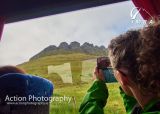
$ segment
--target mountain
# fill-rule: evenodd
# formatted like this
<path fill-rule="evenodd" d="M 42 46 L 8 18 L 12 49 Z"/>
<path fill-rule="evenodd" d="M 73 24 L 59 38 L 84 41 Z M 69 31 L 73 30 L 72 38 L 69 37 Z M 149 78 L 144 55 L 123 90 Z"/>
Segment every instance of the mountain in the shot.
<path fill-rule="evenodd" d="M 30 60 L 34 60 L 42 57 L 54 55 L 63 54 L 81 53 L 92 55 L 99 56 L 106 56 L 107 54 L 107 48 L 106 48 L 103 46 L 97 46 L 90 43 L 86 42 L 83 44 L 82 45 L 78 42 L 74 41 L 75 42 L 72 42 L 69 44 L 65 42 L 61 42 L 59 46 L 51 45 L 47 47 L 37 54 L 30 58 Z"/>

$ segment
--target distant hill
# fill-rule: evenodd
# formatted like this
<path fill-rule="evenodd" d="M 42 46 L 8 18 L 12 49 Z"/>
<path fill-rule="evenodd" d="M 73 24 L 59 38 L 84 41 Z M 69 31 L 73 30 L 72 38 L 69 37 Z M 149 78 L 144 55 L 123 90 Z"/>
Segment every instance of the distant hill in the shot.
<path fill-rule="evenodd" d="M 74 84 L 78 84 L 84 81 L 81 80 L 81 79 L 83 75 L 83 79 L 89 78 L 90 80 L 92 74 L 92 70 L 96 65 L 96 58 L 102 56 L 107 56 L 107 49 L 103 46 L 96 46 L 92 44 L 86 42 L 83 44 L 82 45 L 78 42 L 74 41 L 69 44 L 65 42 L 60 43 L 60 45 L 59 46 L 51 45 L 47 47 L 40 52 L 34 56 L 30 58 L 30 60 L 24 63 L 18 65 L 18 67 L 19 67 L 25 70 L 27 73 L 35 75 L 41 76 L 50 80 L 57 86 L 59 87 L 64 86 L 64 83 L 69 83 L 71 80 L 72 78 L 72 83 Z M 70 76 L 70 78 L 66 78 L 69 76 Z M 63 79 L 67 79 L 66 81 Z M 86 73 L 86 74 L 83 73 L 87 72 Z"/>
<path fill-rule="evenodd" d="M 96 58 L 99 56 L 95 56 L 86 54 L 78 53 L 76 53 L 72 54 L 62 54 L 43 57 L 40 57 L 40 58 L 20 64 L 17 66 L 25 70 L 28 74 L 37 75 L 48 79 L 52 81 L 56 87 L 59 87 L 64 86 L 62 78 L 67 72 L 71 72 L 72 74 L 72 79 L 74 84 L 81 83 L 81 79 L 82 71 L 85 72 L 89 73 L 88 74 L 86 77 L 90 76 L 89 74 L 92 74 L 92 70 L 91 72 L 89 72 L 90 70 L 88 69 L 92 69 L 94 68 L 96 63 Z M 56 71 L 55 67 L 57 67 L 62 71 L 64 71 L 63 75 L 58 74 L 58 71 Z M 70 70 L 66 70 L 65 64 L 69 64 Z M 50 73 L 49 68 L 50 67 L 54 67 L 52 73 Z M 90 62 L 85 62 L 89 60 L 93 60 Z"/>
<path fill-rule="evenodd" d="M 53 55 L 66 54 L 81 53 L 89 55 L 102 56 L 106 56 L 107 54 L 107 49 L 103 46 L 96 46 L 90 43 L 85 42 L 85 43 L 81 45 L 79 42 L 73 41 L 75 42 L 72 42 L 69 44 L 65 42 L 60 43 L 60 45 L 59 46 L 51 45 L 47 47 L 40 52 L 34 56 L 30 58 L 30 60 L 34 60 L 42 57 L 49 56 Z"/>

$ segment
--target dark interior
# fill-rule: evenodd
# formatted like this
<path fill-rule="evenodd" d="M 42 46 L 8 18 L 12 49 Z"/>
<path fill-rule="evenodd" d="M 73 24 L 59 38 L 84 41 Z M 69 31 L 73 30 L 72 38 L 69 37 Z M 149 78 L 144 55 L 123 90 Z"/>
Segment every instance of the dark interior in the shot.
<path fill-rule="evenodd" d="M 18 21 L 30 19 L 39 17 L 51 15 L 61 13 L 77 10 L 82 9 L 98 6 L 103 5 L 115 3 L 124 1 L 128 1 L 126 0 L 68 0 L 70 1 L 64 0 L 1 0 L 0 7 L 0 14 L 4 19 L 5 17 L 6 23 L 16 22 Z"/>

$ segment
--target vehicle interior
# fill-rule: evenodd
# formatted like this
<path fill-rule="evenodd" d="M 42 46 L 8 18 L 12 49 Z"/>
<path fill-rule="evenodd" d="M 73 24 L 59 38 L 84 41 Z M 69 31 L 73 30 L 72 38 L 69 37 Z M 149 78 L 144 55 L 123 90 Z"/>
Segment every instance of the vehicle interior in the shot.
<path fill-rule="evenodd" d="M 72 0 L 68 1 L 62 0 L 1 0 L 0 4 L 0 66 L 11 65 L 24 69 L 27 73 L 27 75 L 32 75 L 49 80 L 54 84 L 52 88 L 50 84 L 50 89 L 45 91 L 52 91 L 54 86 L 54 90 L 51 101 L 49 105 L 49 110 L 44 113 L 41 110 L 38 114 L 42 113 L 59 114 L 78 114 L 78 109 L 85 93 L 92 83 L 93 68 L 95 68 L 98 57 L 108 56 L 107 47 L 111 39 L 122 33 L 123 33 L 130 29 L 137 29 L 144 26 L 149 19 L 160 14 L 160 9 L 159 5 L 160 1 L 156 0 L 83 0 Z M 123 103 L 118 90 L 119 84 L 116 82 L 112 83 L 107 83 L 110 95 L 107 105 L 104 110 L 104 114 L 125 114 L 125 110 L 123 106 Z M 43 106 L 33 111 L 42 109 Z M 4 82 L 1 87 L 6 86 Z M 50 82 L 45 82 L 44 86 Z M 45 107 L 44 110 L 48 110 Z"/>

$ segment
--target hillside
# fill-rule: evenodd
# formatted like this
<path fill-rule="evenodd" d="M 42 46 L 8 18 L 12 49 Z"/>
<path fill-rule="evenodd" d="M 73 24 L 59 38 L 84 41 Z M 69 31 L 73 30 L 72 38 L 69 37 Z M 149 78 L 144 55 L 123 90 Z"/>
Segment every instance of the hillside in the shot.
<path fill-rule="evenodd" d="M 65 42 L 60 43 L 60 45 L 58 47 L 54 45 L 51 45 L 47 47 L 37 54 L 35 56 L 31 57 L 29 61 L 21 64 L 19 65 L 18 66 L 24 69 L 27 73 L 35 75 L 41 76 L 48 79 L 52 81 L 58 85 L 60 85 L 64 83 L 72 83 L 77 84 L 82 82 L 82 79 L 87 80 L 88 80 L 91 75 L 92 75 L 93 69 L 96 65 L 96 58 L 100 56 L 107 56 L 107 49 L 103 46 L 96 46 L 92 44 L 86 42 L 83 44 L 82 45 L 78 42 L 74 41 L 69 44 Z"/>
<path fill-rule="evenodd" d="M 73 41 L 75 42 L 72 42 L 69 44 L 65 42 L 60 43 L 60 45 L 58 47 L 54 45 L 51 45 L 47 47 L 40 52 L 34 56 L 29 59 L 32 60 L 47 56 L 54 55 L 63 54 L 67 54 L 80 53 L 92 55 L 101 56 L 106 56 L 107 54 L 107 49 L 103 46 L 96 46 L 90 43 L 85 42 L 85 43 L 81 45 L 79 42 Z"/>
<path fill-rule="evenodd" d="M 30 74 L 41 76 L 50 80 L 54 82 L 54 84 L 61 85 L 63 84 L 63 76 L 60 76 L 59 72 L 62 74 L 62 73 L 60 72 L 64 72 L 63 75 L 67 74 L 67 72 L 71 72 L 70 75 L 72 75 L 72 79 L 73 83 L 81 83 L 82 67 L 82 65 L 87 64 L 87 68 L 85 69 L 86 71 L 89 69 L 93 70 L 93 67 L 95 67 L 96 61 L 96 59 L 98 56 L 89 55 L 80 53 L 75 53 L 73 54 L 55 55 L 43 57 L 29 61 L 19 65 L 18 66 L 24 69 L 25 69 L 26 72 Z M 49 68 L 52 68 L 53 66 L 53 72 L 50 73 L 50 72 Z M 88 60 L 93 60 L 93 63 L 92 61 L 88 62 L 84 62 Z M 62 71 L 59 71 L 56 70 L 57 68 Z M 66 64 L 68 64 L 69 65 L 65 67 Z M 91 73 L 93 72 L 91 71 L 87 74 Z M 68 69 L 70 70 L 67 70 Z M 84 70 L 83 71 L 84 73 Z"/>

